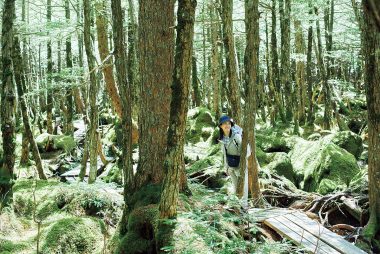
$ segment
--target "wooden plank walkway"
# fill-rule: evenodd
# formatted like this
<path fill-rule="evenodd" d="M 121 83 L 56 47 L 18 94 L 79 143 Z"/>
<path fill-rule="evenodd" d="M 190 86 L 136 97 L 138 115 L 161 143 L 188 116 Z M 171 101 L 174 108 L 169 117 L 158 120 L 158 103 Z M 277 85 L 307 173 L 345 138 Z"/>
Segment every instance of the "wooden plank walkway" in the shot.
<path fill-rule="evenodd" d="M 263 209 L 251 208 L 248 212 L 257 222 L 261 222 L 268 226 L 284 237 L 303 247 L 311 253 L 322 254 L 365 254 L 365 252 L 354 245 L 348 242 L 338 235 L 324 227 L 318 222 L 311 219 L 301 212 L 302 211 L 279 208 Z"/>

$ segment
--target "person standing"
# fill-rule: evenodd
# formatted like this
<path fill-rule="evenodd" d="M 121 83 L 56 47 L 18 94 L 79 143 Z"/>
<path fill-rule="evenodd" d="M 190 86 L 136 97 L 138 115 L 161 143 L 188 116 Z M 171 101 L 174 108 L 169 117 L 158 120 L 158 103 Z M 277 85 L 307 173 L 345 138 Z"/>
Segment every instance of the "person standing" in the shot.
<path fill-rule="evenodd" d="M 239 178 L 241 177 L 239 169 L 240 161 L 242 138 L 242 128 L 233 122 L 233 119 L 226 115 L 222 115 L 219 120 L 219 138 L 218 140 L 221 145 L 223 156 L 223 166 L 227 173 L 231 178 L 234 194 L 238 193 L 237 192 L 237 186 Z M 246 167 L 244 177 L 244 185 L 243 196 L 241 200 L 244 208 L 248 208 L 248 171 Z M 250 147 L 247 147 L 247 159 L 251 152 Z"/>

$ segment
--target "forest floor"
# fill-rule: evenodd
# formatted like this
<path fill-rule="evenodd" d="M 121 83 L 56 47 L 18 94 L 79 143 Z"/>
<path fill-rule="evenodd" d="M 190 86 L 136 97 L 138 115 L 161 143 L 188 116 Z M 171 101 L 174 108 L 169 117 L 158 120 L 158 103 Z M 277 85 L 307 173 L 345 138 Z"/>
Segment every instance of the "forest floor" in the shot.
<path fill-rule="evenodd" d="M 14 187 L 14 202 L 11 208 L 4 208 L 0 214 L 0 253 L 36 253 L 37 247 L 40 253 L 107 253 L 114 240 L 118 222 L 123 210 L 123 193 L 120 170 L 114 153 L 106 152 L 107 160 L 111 162 L 105 168 L 99 159 L 99 169 L 104 172 L 94 185 L 78 182 L 75 176 L 66 177 L 67 182 L 62 182 L 60 170 L 65 169 L 66 173 L 78 168 L 85 131 L 82 121 L 76 121 L 75 142 L 80 145 L 68 154 L 61 150 L 42 153 L 46 172 L 49 177 L 48 181 L 35 180 L 36 175 L 34 166 L 24 167 L 17 167 L 15 171 L 18 177 Z M 174 235 L 174 246 L 168 246 L 167 250 L 173 253 L 307 253 L 307 251 L 283 238 L 271 229 L 259 223 L 241 207 L 239 200 L 231 193 L 231 183 L 225 172 L 221 171 L 221 162 L 218 146 L 211 145 L 213 136 L 186 144 L 185 151 L 185 159 L 187 163 L 188 183 L 192 194 L 188 196 L 180 194 L 178 221 Z M 303 211 L 329 228 L 337 224 L 346 226 L 336 227 L 336 232 L 370 253 L 370 246 L 358 236 L 367 216 L 365 212 L 368 207 L 367 187 L 365 181 L 358 187 L 341 189 L 322 195 L 315 192 L 306 192 L 298 189 L 285 178 L 264 167 L 260 174 L 261 190 L 265 207 L 289 207 Z M 103 127 L 103 145 L 111 152 L 117 136 L 112 124 Z M 134 149 L 134 161 L 138 158 L 137 149 Z M 201 131 L 210 133 L 209 129 L 201 128 Z M 19 135 L 17 144 L 22 144 Z M 16 154 L 20 154 L 20 146 Z M 211 134 L 215 131 L 211 128 Z"/>

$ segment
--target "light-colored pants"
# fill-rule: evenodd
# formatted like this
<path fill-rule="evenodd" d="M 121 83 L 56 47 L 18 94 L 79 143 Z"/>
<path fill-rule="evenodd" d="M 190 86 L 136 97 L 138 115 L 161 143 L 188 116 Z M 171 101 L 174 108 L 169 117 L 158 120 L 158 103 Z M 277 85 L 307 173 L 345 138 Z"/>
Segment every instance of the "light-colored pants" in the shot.
<path fill-rule="evenodd" d="M 238 193 L 237 192 L 237 189 L 238 179 L 240 176 L 239 168 L 229 167 L 228 170 L 228 172 L 231 177 L 233 188 L 234 194 Z M 249 207 L 248 206 L 248 172 L 247 167 L 245 171 L 244 182 L 243 195 L 241 199 L 242 205 L 245 208 Z"/>

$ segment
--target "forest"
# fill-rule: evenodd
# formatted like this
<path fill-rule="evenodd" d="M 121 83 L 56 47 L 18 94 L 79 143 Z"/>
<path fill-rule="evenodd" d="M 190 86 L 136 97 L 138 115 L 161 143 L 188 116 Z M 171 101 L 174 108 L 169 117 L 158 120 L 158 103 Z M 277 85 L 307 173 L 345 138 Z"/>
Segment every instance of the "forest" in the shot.
<path fill-rule="evenodd" d="M 0 210 L 0 254 L 97 253 L 101 254 L 212 253 L 298 253 L 380 253 L 380 0 L 52 0 L 51 0 L 0 0 L 1 20 Z"/>

